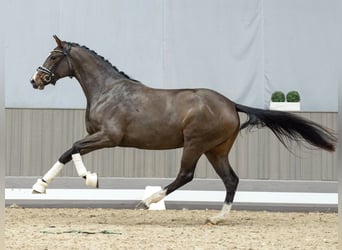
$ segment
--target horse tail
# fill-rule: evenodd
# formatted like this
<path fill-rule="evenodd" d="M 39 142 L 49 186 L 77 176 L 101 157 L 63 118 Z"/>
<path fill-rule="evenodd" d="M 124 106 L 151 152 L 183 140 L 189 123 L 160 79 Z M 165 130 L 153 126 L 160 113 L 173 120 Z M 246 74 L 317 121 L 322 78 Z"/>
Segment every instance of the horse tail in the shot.
<path fill-rule="evenodd" d="M 331 152 L 334 151 L 337 143 L 337 138 L 332 132 L 318 124 L 288 112 L 267 110 L 258 109 L 236 104 L 236 111 L 247 114 L 247 121 L 240 126 L 240 130 L 245 128 L 262 127 L 269 127 L 276 136 L 285 147 L 288 148 L 290 139 L 299 143 L 305 141 L 314 147 L 323 149 Z"/>

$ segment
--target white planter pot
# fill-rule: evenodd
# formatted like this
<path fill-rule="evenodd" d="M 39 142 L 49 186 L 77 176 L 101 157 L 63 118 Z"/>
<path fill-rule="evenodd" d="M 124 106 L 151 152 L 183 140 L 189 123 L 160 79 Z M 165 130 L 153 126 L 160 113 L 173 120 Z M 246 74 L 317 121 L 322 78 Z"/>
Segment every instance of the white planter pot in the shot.
<path fill-rule="evenodd" d="M 300 102 L 270 102 L 269 109 L 272 110 L 289 111 L 300 111 L 301 107 Z"/>

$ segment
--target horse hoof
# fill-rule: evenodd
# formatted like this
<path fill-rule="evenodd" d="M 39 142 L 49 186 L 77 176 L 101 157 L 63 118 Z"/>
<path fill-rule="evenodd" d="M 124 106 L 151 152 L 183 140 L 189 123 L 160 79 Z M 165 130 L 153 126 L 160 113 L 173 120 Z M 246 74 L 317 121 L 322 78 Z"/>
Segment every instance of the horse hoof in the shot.
<path fill-rule="evenodd" d="M 41 193 L 35 190 L 32 190 L 32 194 L 44 194 L 46 193 Z"/>
<path fill-rule="evenodd" d="M 96 173 L 92 173 L 88 172 L 86 176 L 86 185 L 94 188 L 98 188 L 99 186 L 98 178 Z"/>
<path fill-rule="evenodd" d="M 218 224 L 219 222 L 219 221 L 209 218 L 207 220 L 206 218 L 205 224 L 208 225 L 214 226 Z"/>
<path fill-rule="evenodd" d="M 142 210 L 146 210 L 149 209 L 149 205 L 148 207 L 145 202 L 142 201 L 140 202 L 136 205 L 136 209 Z"/>
<path fill-rule="evenodd" d="M 33 185 L 32 190 L 33 188 L 32 194 L 44 194 L 46 193 L 46 189 L 48 185 L 48 184 L 41 179 L 38 179 L 36 183 Z"/>
<path fill-rule="evenodd" d="M 208 225 L 217 225 L 213 223 L 210 219 L 206 219 L 205 224 Z"/>

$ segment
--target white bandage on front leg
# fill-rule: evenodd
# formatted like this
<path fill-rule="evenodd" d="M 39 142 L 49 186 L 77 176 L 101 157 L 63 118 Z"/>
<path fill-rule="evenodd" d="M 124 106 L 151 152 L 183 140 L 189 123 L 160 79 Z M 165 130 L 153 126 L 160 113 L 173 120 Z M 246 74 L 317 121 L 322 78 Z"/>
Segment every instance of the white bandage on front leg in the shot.
<path fill-rule="evenodd" d="M 49 171 L 43 176 L 43 180 L 49 184 L 50 183 L 54 180 L 54 179 L 60 172 L 63 169 L 64 165 L 64 164 L 58 161 L 57 161 Z"/>
<path fill-rule="evenodd" d="M 78 152 L 77 154 L 73 154 L 72 157 L 77 172 L 80 177 L 85 177 L 87 175 L 87 171 L 84 165 L 80 154 Z"/>
<path fill-rule="evenodd" d="M 87 171 L 86 167 L 85 167 L 80 154 L 79 153 L 71 155 L 78 174 L 81 177 L 85 177 L 86 181 L 86 185 L 98 188 L 98 180 L 97 175 L 96 173 L 92 173 L 88 171 Z"/>
<path fill-rule="evenodd" d="M 36 183 L 33 185 L 32 189 L 33 189 L 32 193 L 35 194 L 44 194 L 46 193 L 46 189 L 48 185 L 49 184 L 45 182 L 41 179 L 38 179 Z"/>
<path fill-rule="evenodd" d="M 64 166 L 64 164 L 58 161 L 57 161 L 49 171 L 44 175 L 42 179 L 38 179 L 36 183 L 32 186 L 34 193 L 46 193 L 46 189 L 47 187 L 60 172 Z"/>

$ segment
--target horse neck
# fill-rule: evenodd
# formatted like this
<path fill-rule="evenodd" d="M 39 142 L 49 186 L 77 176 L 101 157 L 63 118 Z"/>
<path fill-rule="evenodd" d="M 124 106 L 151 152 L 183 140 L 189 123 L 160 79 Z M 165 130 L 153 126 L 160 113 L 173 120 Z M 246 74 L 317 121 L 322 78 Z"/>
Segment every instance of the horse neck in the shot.
<path fill-rule="evenodd" d="M 100 96 L 102 95 L 105 89 L 108 89 L 107 82 L 111 82 L 111 84 L 116 80 L 122 78 L 119 73 L 115 71 L 111 65 L 98 56 L 85 49 L 79 48 L 74 48 L 71 52 L 71 61 L 74 73 L 74 77 L 78 80 L 82 88 L 87 100 L 88 106 Z M 107 81 L 110 79 L 111 81 Z"/>

